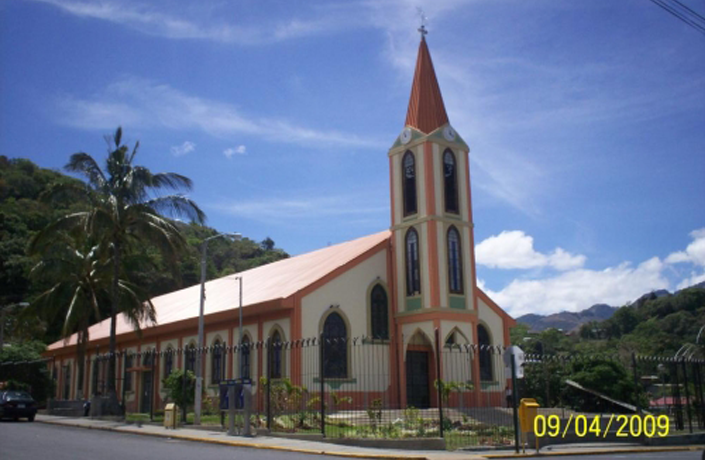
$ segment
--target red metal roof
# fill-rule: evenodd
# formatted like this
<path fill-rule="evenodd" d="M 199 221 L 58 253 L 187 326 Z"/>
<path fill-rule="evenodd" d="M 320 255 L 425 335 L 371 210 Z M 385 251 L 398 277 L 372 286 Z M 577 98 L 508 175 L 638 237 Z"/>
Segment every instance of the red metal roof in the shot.
<path fill-rule="evenodd" d="M 205 316 L 238 309 L 239 305 L 239 283 L 235 278 L 240 275 L 243 279 L 243 308 L 286 299 L 329 274 L 389 240 L 391 232 L 385 231 L 301 255 L 282 260 L 207 282 L 206 289 Z M 161 326 L 185 320 L 197 318 L 200 304 L 200 283 L 193 286 L 156 297 L 152 301 L 157 312 L 157 324 L 149 327 Z M 107 319 L 90 327 L 89 336 L 91 342 L 109 337 L 110 320 Z M 117 323 L 117 336 L 135 331 L 123 315 L 119 315 Z M 47 349 L 54 350 L 76 344 L 76 333 L 66 343 L 63 339 L 52 344 Z"/>
<path fill-rule="evenodd" d="M 425 38 L 422 37 L 419 48 L 405 125 L 415 128 L 427 134 L 449 122 L 433 65 Z"/>

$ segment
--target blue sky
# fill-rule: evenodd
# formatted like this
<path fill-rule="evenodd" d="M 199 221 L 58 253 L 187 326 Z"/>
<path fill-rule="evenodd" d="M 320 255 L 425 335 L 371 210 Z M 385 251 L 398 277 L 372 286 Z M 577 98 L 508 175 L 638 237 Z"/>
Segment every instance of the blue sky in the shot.
<path fill-rule="evenodd" d="M 588 2 L 496 0 L 297 2 L 276 1 L 198 2 L 163 1 L 11 0 L 0 3 L 0 155 L 29 158 L 43 167 L 61 168 L 76 150 L 103 158 L 107 149 L 103 137 L 122 124 L 127 142 L 141 141 L 138 162 L 156 171 L 174 171 L 191 177 L 196 184 L 191 196 L 207 212 L 210 226 L 261 240 L 268 236 L 293 255 L 380 231 L 389 227 L 388 150 L 403 127 L 418 44 L 419 6 L 427 15 L 428 41 L 451 122 L 470 146 L 478 279 L 488 293 L 513 315 L 583 309 L 599 301 L 618 306 L 652 289 L 677 289 L 705 279 L 705 37 L 646 0 L 592 0 Z M 705 14 L 703 2 L 687 1 L 693 9 Z"/>

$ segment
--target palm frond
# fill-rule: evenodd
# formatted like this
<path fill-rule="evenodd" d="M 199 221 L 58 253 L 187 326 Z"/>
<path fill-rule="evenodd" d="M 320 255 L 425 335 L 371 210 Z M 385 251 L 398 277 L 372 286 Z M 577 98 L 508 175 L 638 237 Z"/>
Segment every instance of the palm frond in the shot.
<path fill-rule="evenodd" d="M 79 152 L 72 155 L 69 161 L 65 167 L 68 171 L 79 173 L 86 177 L 91 185 L 95 188 L 102 188 L 107 180 L 103 172 L 93 157 L 89 154 L 83 152 Z"/>
<path fill-rule="evenodd" d="M 173 218 L 186 217 L 190 220 L 202 224 L 206 221 L 206 215 L 198 206 L 195 202 L 182 195 L 166 195 L 147 201 L 143 204 L 153 209 L 158 213 L 163 215 L 167 215 Z"/>
<path fill-rule="evenodd" d="M 86 223 L 89 216 L 89 212 L 77 212 L 62 217 L 51 223 L 35 235 L 30 241 L 28 252 L 31 254 L 37 254 L 45 248 L 56 242 L 57 235 L 65 231 L 69 231 L 78 227 L 81 227 L 86 230 Z"/>
<path fill-rule="evenodd" d="M 152 175 L 151 187 L 158 189 L 183 190 L 188 191 L 192 190 L 193 186 L 192 180 L 185 176 L 175 173 L 158 173 Z"/>

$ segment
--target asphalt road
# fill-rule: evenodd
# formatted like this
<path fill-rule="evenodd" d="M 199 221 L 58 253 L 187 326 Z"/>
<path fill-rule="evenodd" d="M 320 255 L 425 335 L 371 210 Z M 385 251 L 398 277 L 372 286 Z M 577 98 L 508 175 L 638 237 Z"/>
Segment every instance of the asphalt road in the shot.
<path fill-rule="evenodd" d="M 273 460 L 280 459 L 287 460 L 320 459 L 341 460 L 337 457 L 293 453 L 271 450 L 252 449 L 145 436 L 57 426 L 38 423 L 0 421 L 0 460 L 35 460 L 39 459 L 64 460 L 89 459 L 112 460 L 153 460 L 157 459 L 172 460 L 219 460 L 234 459 Z"/>
<path fill-rule="evenodd" d="M 701 460 L 703 455 L 702 451 L 679 451 L 677 452 L 663 452 L 641 453 L 608 454 L 596 455 L 563 456 L 556 456 L 544 457 L 553 460 L 564 460 L 568 459 L 575 460 L 611 460 L 615 459 L 628 460 L 661 460 L 665 459 L 672 460 Z"/>

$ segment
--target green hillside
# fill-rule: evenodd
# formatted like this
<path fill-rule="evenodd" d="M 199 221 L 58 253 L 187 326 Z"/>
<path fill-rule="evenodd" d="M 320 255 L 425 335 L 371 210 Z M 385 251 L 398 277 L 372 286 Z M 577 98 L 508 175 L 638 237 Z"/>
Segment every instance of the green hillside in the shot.
<path fill-rule="evenodd" d="M 39 167 L 27 159 L 0 157 L 0 307 L 23 302 L 30 302 L 51 286 L 52 280 L 30 277 L 30 271 L 40 258 L 27 256 L 28 243 L 33 236 L 56 218 L 72 211 L 80 211 L 78 205 L 69 202 L 45 204 L 39 197 L 53 182 L 78 181 L 57 171 Z M 204 238 L 217 234 L 217 230 L 199 225 L 176 222 L 188 244 L 176 267 L 170 266 L 163 262 L 154 248 L 142 247 L 135 250 L 129 255 L 129 279 L 141 288 L 149 298 L 200 282 L 200 243 Z M 241 271 L 288 257 L 287 253 L 275 247 L 275 242 L 268 238 L 260 242 L 245 237 L 240 241 L 235 242 L 221 238 L 209 242 L 208 249 L 207 280 Z M 40 339 L 47 343 L 57 340 L 60 336 L 60 318 L 40 317 L 20 313 L 20 308 L 6 309 L 5 340 Z M 108 301 L 102 316 L 107 318 Z"/>

